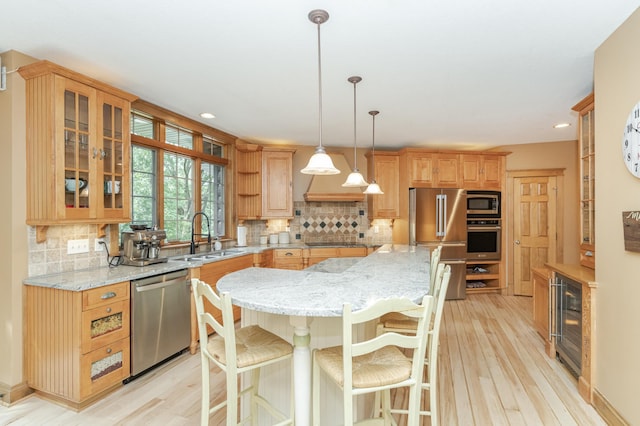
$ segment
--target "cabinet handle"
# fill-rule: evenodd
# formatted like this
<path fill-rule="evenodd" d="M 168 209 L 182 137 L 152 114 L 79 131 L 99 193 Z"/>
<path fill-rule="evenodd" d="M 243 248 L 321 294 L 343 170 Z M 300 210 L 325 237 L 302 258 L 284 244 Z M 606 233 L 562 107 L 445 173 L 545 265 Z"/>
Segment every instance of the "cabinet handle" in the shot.
<path fill-rule="evenodd" d="M 109 355 L 112 351 L 112 349 L 111 348 L 107 348 L 106 351 Z"/>
<path fill-rule="evenodd" d="M 100 159 L 104 159 L 106 156 L 106 151 L 102 149 L 100 149 Z"/>
<path fill-rule="evenodd" d="M 583 254 L 587 257 L 593 257 L 593 252 L 591 251 L 587 251 Z"/>
<path fill-rule="evenodd" d="M 111 313 L 112 309 L 111 307 L 107 307 L 106 310 L 107 313 Z"/>
<path fill-rule="evenodd" d="M 285 253 L 286 256 L 293 256 L 293 253 L 289 252 Z"/>
<path fill-rule="evenodd" d="M 101 299 L 105 300 L 108 299 L 115 297 L 116 297 L 116 293 L 114 292 L 106 292 L 108 293 L 104 293 L 101 297 Z"/>

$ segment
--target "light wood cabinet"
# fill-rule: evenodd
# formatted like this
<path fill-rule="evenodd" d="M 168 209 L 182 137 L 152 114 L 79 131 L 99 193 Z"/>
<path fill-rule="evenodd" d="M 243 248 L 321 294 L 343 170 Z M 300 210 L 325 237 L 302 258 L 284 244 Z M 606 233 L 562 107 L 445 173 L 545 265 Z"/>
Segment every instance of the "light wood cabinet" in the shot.
<path fill-rule="evenodd" d="M 25 375 L 28 385 L 39 393 L 77 409 L 82 408 L 106 392 L 122 384 L 123 380 L 130 376 L 130 285 L 128 281 L 79 292 L 36 286 L 25 286 Z"/>
<path fill-rule="evenodd" d="M 265 147 L 262 152 L 262 173 L 263 177 L 262 188 L 262 218 L 293 218 L 293 155 L 295 150 L 276 149 Z"/>
<path fill-rule="evenodd" d="M 466 189 L 494 189 L 499 190 L 503 187 L 504 171 L 504 157 L 496 155 L 470 154 L 460 154 L 460 165 L 462 173 L 462 187 Z"/>
<path fill-rule="evenodd" d="M 550 311 L 550 286 L 549 282 L 550 272 L 545 268 L 531 268 L 533 295 L 533 323 L 534 327 L 538 333 L 545 341 L 548 349 L 550 342 L 550 320 L 551 316 Z"/>
<path fill-rule="evenodd" d="M 594 347 L 596 317 L 596 295 L 597 285 L 594 270 L 577 264 L 567 264 L 550 263 L 546 265 L 550 271 L 552 282 L 557 283 L 564 277 L 574 281 L 581 286 L 580 305 L 580 316 L 581 327 L 580 340 L 581 344 L 580 353 L 581 360 L 578 375 L 578 390 L 583 399 L 589 403 L 593 403 L 593 383 L 596 367 L 594 358 L 595 352 Z M 554 333 L 558 328 L 558 321 L 564 320 L 566 322 L 573 320 L 569 318 L 556 318 L 555 307 L 551 313 L 551 326 Z M 548 353 L 550 357 L 556 357 L 557 336 L 552 336 L 551 349 Z M 552 296 L 549 306 L 554 307 L 558 302 L 556 297 Z"/>
<path fill-rule="evenodd" d="M 27 216 L 26 223 L 37 227 L 39 241 L 44 241 L 47 226 L 69 223 L 93 223 L 102 224 L 126 222 L 130 221 L 130 133 L 129 126 L 130 104 L 137 97 L 47 61 L 41 61 L 21 68 L 19 72 L 26 79 L 27 125 L 27 196 Z"/>
<path fill-rule="evenodd" d="M 594 97 L 592 93 L 571 109 L 579 113 L 579 144 L 580 170 L 580 225 L 580 264 L 595 270 L 595 130 L 594 126 L 595 122 Z"/>
<path fill-rule="evenodd" d="M 320 248 L 312 248 L 308 249 L 308 258 L 305 264 L 306 267 L 314 265 L 329 258 L 352 257 L 366 257 L 368 253 L 367 247 L 324 247 Z"/>
<path fill-rule="evenodd" d="M 303 249 L 273 249 L 274 261 L 274 268 L 281 269 L 301 270 L 304 268 L 303 261 Z"/>
<path fill-rule="evenodd" d="M 400 168 L 399 154 L 395 152 L 376 151 L 374 155 L 367 153 L 369 172 L 375 170 L 375 176 L 369 175 L 369 182 L 371 182 L 374 178 L 385 194 L 377 195 L 368 195 L 369 217 L 373 219 L 379 218 L 386 219 L 395 219 L 400 216 L 399 211 Z"/>
<path fill-rule="evenodd" d="M 279 218 L 293 218 L 293 155 L 295 150 L 291 149 L 264 147 L 260 145 L 236 142 L 236 207 L 238 220 L 253 220 Z"/>
<path fill-rule="evenodd" d="M 501 283 L 504 282 L 502 266 L 502 261 L 498 260 L 480 260 L 476 261 L 466 261 L 466 291 L 468 294 L 479 293 L 494 293 L 502 291 Z"/>
<path fill-rule="evenodd" d="M 199 268 L 192 268 L 190 271 L 191 278 L 198 278 L 208 284 L 215 290 L 218 281 L 227 274 L 254 266 L 254 254 L 248 254 L 240 256 L 204 264 Z M 198 329 L 195 306 L 195 303 L 192 297 L 191 302 L 191 334 L 190 353 L 195 354 L 198 342 Z M 219 321 L 222 322 L 222 312 L 205 300 L 204 303 L 206 312 L 208 312 Z M 237 306 L 233 305 L 233 313 L 235 321 L 239 320 L 241 315 L 241 309 Z M 209 334 L 214 331 L 208 327 Z"/>
<path fill-rule="evenodd" d="M 460 172 L 459 155 L 456 153 L 432 152 L 428 152 L 412 149 L 406 149 L 408 159 L 409 187 L 431 187 L 454 188 L 460 187 Z"/>
<path fill-rule="evenodd" d="M 266 250 L 259 253 L 254 253 L 253 267 L 273 268 L 273 263 L 274 261 L 273 250 Z"/>

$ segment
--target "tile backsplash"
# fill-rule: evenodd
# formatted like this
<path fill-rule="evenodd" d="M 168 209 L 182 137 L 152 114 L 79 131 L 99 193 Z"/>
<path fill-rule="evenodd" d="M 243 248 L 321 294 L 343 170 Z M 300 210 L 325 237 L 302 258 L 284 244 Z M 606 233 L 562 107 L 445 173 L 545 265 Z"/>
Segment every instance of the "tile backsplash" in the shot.
<path fill-rule="evenodd" d="M 252 245 L 259 245 L 261 236 L 288 231 L 291 243 L 319 242 L 355 243 L 379 245 L 392 242 L 392 224 L 390 220 L 377 219 L 370 222 L 367 215 L 367 202 L 348 203 L 340 202 L 307 202 L 299 201 L 294 203 L 294 218 L 290 220 L 265 220 L 245 221 L 243 225 L 247 227 L 247 244 Z M 47 231 L 47 240 L 37 244 L 35 227 L 28 227 L 28 244 L 29 256 L 28 275 L 33 276 L 61 272 L 65 272 L 94 267 L 108 266 L 107 250 L 94 251 L 99 225 L 88 224 L 75 224 L 77 225 L 50 226 Z M 67 246 L 68 240 L 86 239 L 90 242 L 88 253 L 67 254 Z M 180 247 L 176 248 L 164 248 L 162 256 L 172 256 L 186 253 L 189 248 Z M 104 240 L 109 245 L 108 228 Z M 234 245 L 236 241 L 227 241 L 223 245 Z M 111 257 L 120 253 L 109 253 Z"/>
<path fill-rule="evenodd" d="M 258 244 L 260 236 L 286 231 L 290 233 L 290 243 L 322 242 L 381 244 L 392 242 L 391 221 L 387 220 L 383 221 L 375 220 L 378 232 L 375 234 L 367 215 L 368 208 L 366 202 L 347 203 L 343 202 L 312 202 L 296 201 L 294 205 L 294 216 L 293 220 L 245 221 L 244 225 L 248 228 L 247 237 L 248 244 Z"/>
<path fill-rule="evenodd" d="M 32 276 L 60 272 L 67 272 L 92 267 L 108 265 L 107 250 L 95 251 L 94 249 L 98 231 L 98 225 L 90 224 L 75 224 L 77 225 L 51 226 L 47 229 L 46 242 L 36 243 L 36 232 L 35 227 L 28 227 L 28 238 L 29 258 L 28 275 Z M 67 254 L 67 244 L 69 240 L 77 240 L 80 239 L 89 239 L 89 249 L 88 253 Z M 104 237 L 105 243 L 109 244 L 108 237 Z"/>

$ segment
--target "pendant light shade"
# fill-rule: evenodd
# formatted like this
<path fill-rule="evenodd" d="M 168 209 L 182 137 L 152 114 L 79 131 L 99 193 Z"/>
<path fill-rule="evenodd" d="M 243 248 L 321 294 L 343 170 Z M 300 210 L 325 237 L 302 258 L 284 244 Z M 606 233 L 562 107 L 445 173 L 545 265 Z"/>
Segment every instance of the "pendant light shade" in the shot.
<path fill-rule="evenodd" d="M 375 117 L 380 111 L 369 111 L 369 113 L 372 117 L 373 128 L 372 137 L 372 157 L 373 159 L 372 164 L 372 168 L 371 172 L 372 180 L 368 187 L 363 193 L 371 195 L 380 195 L 384 194 L 380 187 L 377 183 L 375 179 Z"/>
<path fill-rule="evenodd" d="M 348 78 L 348 82 L 353 83 L 354 93 L 354 168 L 347 178 L 347 180 L 342 185 L 342 187 L 364 187 L 368 185 L 359 171 L 357 167 L 356 133 L 356 85 L 363 79 L 358 76 L 353 76 Z"/>
<path fill-rule="evenodd" d="M 309 20 L 317 25 L 318 41 L 318 65 L 319 109 L 319 144 L 309 161 L 306 167 L 301 170 L 302 174 L 326 175 L 339 174 L 340 172 L 333 164 L 332 160 L 326 153 L 322 145 L 322 84 L 321 59 L 320 25 L 328 20 L 329 14 L 323 10 L 317 9 L 310 12 L 308 16 Z"/>

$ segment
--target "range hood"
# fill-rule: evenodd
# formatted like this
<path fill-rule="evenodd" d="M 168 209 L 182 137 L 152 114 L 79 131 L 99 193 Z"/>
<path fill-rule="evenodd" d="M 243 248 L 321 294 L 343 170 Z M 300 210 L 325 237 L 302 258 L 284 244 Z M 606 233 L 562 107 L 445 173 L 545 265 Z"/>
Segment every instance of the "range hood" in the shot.
<path fill-rule="evenodd" d="M 365 200 L 364 188 L 350 187 L 342 187 L 342 185 L 351 171 L 349 164 L 343 154 L 328 154 L 331 158 L 335 167 L 342 172 L 336 175 L 313 175 L 307 191 L 304 195 L 305 201 L 316 201 L 353 202 Z"/>

